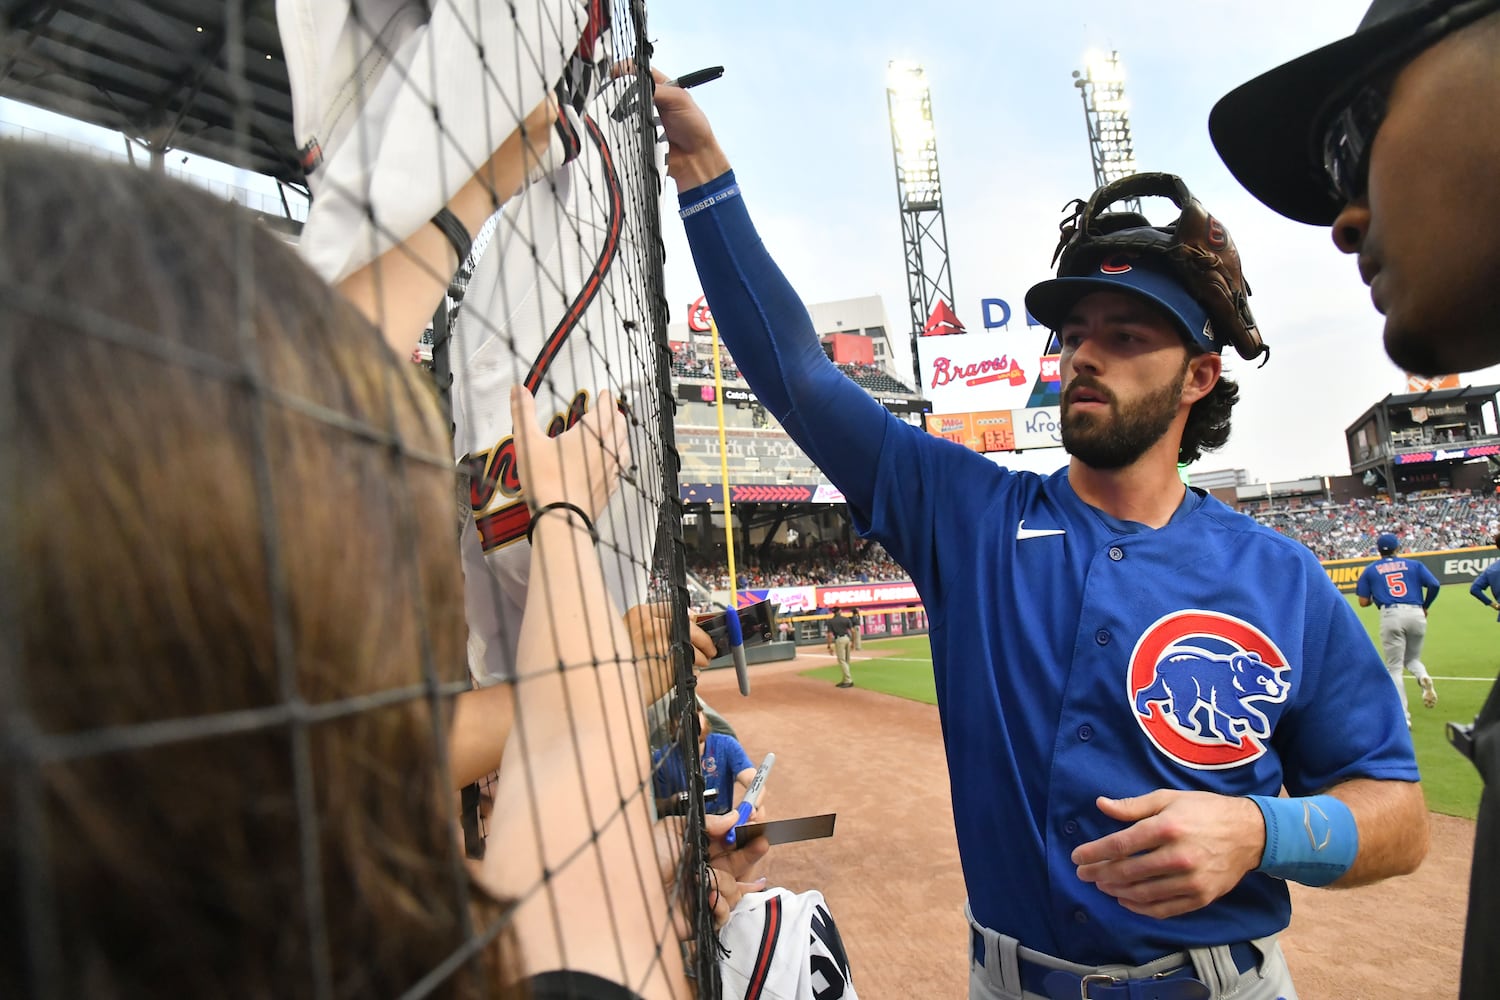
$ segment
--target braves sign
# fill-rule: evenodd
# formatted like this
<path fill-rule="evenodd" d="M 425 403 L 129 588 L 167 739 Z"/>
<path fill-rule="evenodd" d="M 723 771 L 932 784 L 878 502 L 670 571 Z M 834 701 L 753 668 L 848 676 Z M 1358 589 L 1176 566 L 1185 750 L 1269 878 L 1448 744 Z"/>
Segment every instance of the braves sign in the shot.
<path fill-rule="evenodd" d="M 1217 770 L 1245 765 L 1264 755 L 1273 725 L 1268 710 L 1285 702 L 1290 689 L 1289 664 L 1274 642 L 1258 628 L 1236 617 L 1205 610 L 1185 610 L 1166 615 L 1145 630 L 1130 657 L 1126 695 L 1142 730 L 1160 752 L 1181 765 L 1200 770 Z"/>
<path fill-rule="evenodd" d="M 701 296 L 688 306 L 688 312 L 687 323 L 689 330 L 698 333 L 710 333 L 712 321 L 712 314 L 706 302 L 706 297 Z"/>
<path fill-rule="evenodd" d="M 923 392 L 932 402 L 932 412 L 939 414 L 1022 409 L 1056 404 L 1060 376 L 1056 354 L 1050 351 L 1052 336 L 1046 329 L 1021 328 L 983 333 L 957 333 L 946 336 L 920 338 L 917 345 Z"/>

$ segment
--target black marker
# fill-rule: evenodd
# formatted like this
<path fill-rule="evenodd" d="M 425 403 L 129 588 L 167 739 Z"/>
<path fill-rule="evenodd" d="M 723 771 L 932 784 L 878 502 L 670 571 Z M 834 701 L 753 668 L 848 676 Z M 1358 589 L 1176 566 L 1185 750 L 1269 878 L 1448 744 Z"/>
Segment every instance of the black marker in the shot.
<path fill-rule="evenodd" d="M 714 66 L 691 72 L 674 79 L 665 82 L 661 86 L 673 86 L 685 89 L 692 88 L 717 79 L 724 74 L 724 66 Z"/>

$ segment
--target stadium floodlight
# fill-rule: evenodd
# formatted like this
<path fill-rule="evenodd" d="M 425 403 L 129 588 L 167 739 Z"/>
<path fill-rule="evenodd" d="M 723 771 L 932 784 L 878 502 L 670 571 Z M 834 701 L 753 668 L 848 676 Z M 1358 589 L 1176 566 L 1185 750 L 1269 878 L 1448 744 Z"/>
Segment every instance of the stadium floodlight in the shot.
<path fill-rule="evenodd" d="M 1117 51 L 1106 53 L 1093 52 L 1086 57 L 1084 71 L 1073 71 L 1074 86 L 1079 89 L 1084 106 L 1095 185 L 1099 187 L 1118 179 L 1138 172 L 1129 120 L 1129 103 L 1125 93 L 1125 74 Z M 1131 199 L 1124 204 L 1128 210 L 1140 211 L 1139 199 Z"/>
<path fill-rule="evenodd" d="M 916 63 L 897 60 L 888 63 L 887 94 L 908 284 L 911 323 L 910 338 L 915 390 L 922 392 L 922 380 L 916 343 L 939 302 L 951 316 L 953 296 L 931 97 L 924 69 Z"/>
<path fill-rule="evenodd" d="M 909 205 L 918 209 L 941 204 L 941 189 L 937 165 L 935 130 L 931 112 L 930 93 L 923 68 L 913 63 L 894 61 L 889 64 L 887 80 L 888 103 L 898 178 L 905 188 Z"/>

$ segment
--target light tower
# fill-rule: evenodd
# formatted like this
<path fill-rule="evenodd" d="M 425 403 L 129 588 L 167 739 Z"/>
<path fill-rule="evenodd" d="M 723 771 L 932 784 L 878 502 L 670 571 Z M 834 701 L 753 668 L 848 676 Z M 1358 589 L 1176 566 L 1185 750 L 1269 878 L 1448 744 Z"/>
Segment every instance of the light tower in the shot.
<path fill-rule="evenodd" d="M 1138 171 L 1134 153 L 1124 86 L 1124 75 L 1117 50 L 1107 54 L 1095 53 L 1087 57 L 1084 71 L 1073 71 L 1074 85 L 1079 89 L 1084 106 L 1095 186 L 1101 187 L 1110 182 Z M 1123 203 L 1127 210 L 1140 212 L 1139 199 L 1132 199 Z"/>
<path fill-rule="evenodd" d="M 894 60 L 888 64 L 887 92 L 909 296 L 911 350 L 915 390 L 923 391 L 917 345 L 920 334 L 933 321 L 950 332 L 963 331 L 953 311 L 953 294 L 930 94 L 923 67 L 910 62 Z"/>

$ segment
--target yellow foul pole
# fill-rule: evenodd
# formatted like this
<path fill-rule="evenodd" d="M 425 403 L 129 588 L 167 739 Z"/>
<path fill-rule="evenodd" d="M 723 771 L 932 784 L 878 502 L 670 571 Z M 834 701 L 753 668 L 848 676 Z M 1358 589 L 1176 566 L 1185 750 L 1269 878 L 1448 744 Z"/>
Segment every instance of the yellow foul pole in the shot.
<path fill-rule="evenodd" d="M 717 424 L 720 454 L 720 463 L 724 510 L 724 521 L 730 590 L 729 608 L 737 608 L 737 582 L 731 502 L 724 413 L 725 408 L 719 339 L 716 322 L 710 319 L 715 393 L 717 404 Z"/>

